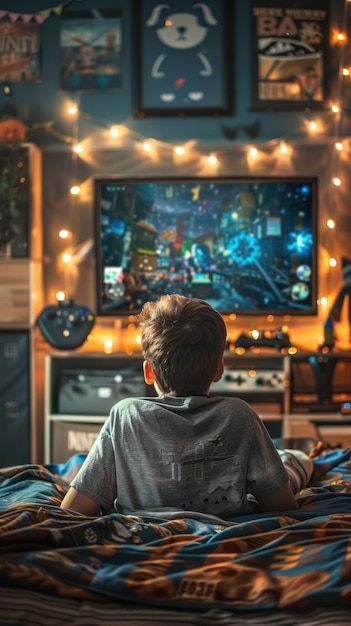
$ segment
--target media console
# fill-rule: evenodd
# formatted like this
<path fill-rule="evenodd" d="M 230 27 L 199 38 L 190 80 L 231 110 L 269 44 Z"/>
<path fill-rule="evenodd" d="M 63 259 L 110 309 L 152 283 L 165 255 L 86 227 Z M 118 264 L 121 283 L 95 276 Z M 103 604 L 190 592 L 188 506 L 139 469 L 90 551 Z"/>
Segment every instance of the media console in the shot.
<path fill-rule="evenodd" d="M 275 352 L 256 353 L 248 351 L 240 356 L 229 352 L 225 354 L 225 371 L 220 381 L 212 385 L 210 394 L 237 396 L 247 401 L 257 412 L 266 425 L 272 437 L 308 436 L 325 438 L 334 444 L 351 437 L 351 352 L 322 354 L 318 353 L 298 353 L 292 357 Z M 46 355 L 45 422 L 45 463 L 62 463 L 75 453 L 86 453 L 93 443 L 113 404 L 123 397 L 156 395 L 152 387 L 145 384 L 142 372 L 142 356 L 92 354 L 88 353 L 53 352 Z"/>

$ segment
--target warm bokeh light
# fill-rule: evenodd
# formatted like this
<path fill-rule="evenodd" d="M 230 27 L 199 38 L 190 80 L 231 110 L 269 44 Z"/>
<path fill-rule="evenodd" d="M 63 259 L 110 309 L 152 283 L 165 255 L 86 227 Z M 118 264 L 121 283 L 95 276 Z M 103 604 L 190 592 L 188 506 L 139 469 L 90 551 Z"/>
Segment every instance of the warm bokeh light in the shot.
<path fill-rule="evenodd" d="M 310 131 L 314 132 L 317 131 L 318 127 L 317 122 L 313 120 L 314 121 L 310 121 L 309 126 Z"/>
<path fill-rule="evenodd" d="M 108 339 L 106 340 L 105 340 L 103 344 L 104 352 L 106 354 L 111 354 L 113 349 L 113 344 L 112 340 Z"/>
<path fill-rule="evenodd" d="M 335 227 L 335 221 L 331 218 L 327 220 L 327 225 L 329 229 L 334 229 Z"/>
<path fill-rule="evenodd" d="M 179 156 L 181 156 L 185 154 L 185 151 L 184 147 L 180 146 L 176 146 L 174 149 L 174 152 Z"/>
<path fill-rule="evenodd" d="M 75 116 L 78 112 L 78 107 L 75 105 L 70 105 L 67 110 L 68 115 L 73 116 Z"/>
<path fill-rule="evenodd" d="M 151 142 L 146 141 L 144 143 L 143 141 L 142 147 L 145 152 L 150 152 L 152 148 L 151 144 L 149 143 Z"/>
<path fill-rule="evenodd" d="M 77 185 L 75 185 L 71 187 L 70 192 L 73 195 L 78 195 L 80 192 L 80 187 Z"/>
<path fill-rule="evenodd" d="M 62 239 L 67 239 L 69 236 L 70 232 L 66 229 L 61 229 L 59 232 L 59 237 Z"/>
<path fill-rule="evenodd" d="M 70 253 L 65 253 L 62 255 L 62 259 L 63 263 L 67 264 L 70 263 L 71 259 L 72 258 Z"/>
<path fill-rule="evenodd" d="M 341 186 L 341 179 L 338 177 L 333 177 L 332 179 L 332 183 L 336 186 L 338 187 Z"/>
<path fill-rule="evenodd" d="M 207 160 L 210 165 L 216 165 L 218 161 L 216 155 L 212 154 L 210 154 Z"/>

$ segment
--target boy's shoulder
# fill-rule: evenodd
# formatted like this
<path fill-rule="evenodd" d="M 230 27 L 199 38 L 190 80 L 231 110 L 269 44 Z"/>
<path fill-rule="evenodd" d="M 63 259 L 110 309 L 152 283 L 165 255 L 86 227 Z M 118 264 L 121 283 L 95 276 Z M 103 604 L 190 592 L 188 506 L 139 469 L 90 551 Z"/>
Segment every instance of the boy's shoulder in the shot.
<path fill-rule="evenodd" d="M 247 402 L 236 396 L 222 396 L 218 395 L 202 396 L 172 396 L 167 394 L 159 396 L 129 397 L 120 400 L 114 405 L 119 409 L 130 409 L 133 407 L 162 407 L 188 410 L 203 407 L 210 407 L 215 405 L 217 410 L 220 404 L 222 407 L 234 409 L 246 412 L 247 411 L 253 413 L 253 409 Z"/>

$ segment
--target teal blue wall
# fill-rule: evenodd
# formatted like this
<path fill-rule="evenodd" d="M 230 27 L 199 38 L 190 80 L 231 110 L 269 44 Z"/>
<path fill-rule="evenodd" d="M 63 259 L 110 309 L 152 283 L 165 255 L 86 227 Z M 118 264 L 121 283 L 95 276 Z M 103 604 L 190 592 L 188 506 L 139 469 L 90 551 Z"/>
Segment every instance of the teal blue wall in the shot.
<path fill-rule="evenodd" d="M 335 116 L 328 107 L 321 111 L 253 111 L 251 96 L 251 70 L 250 1 L 237 0 L 231 27 L 233 48 L 230 80 L 233 88 L 234 110 L 229 117 L 171 117 L 136 119 L 133 101 L 135 73 L 132 8 L 131 0 L 98 0 L 99 8 L 121 8 L 123 20 L 123 84 L 120 93 L 85 93 L 78 96 L 80 113 L 78 129 L 79 140 L 84 142 L 85 153 L 78 159 L 72 156 L 71 145 L 42 132 L 33 140 L 41 147 L 43 164 L 41 177 L 44 235 L 44 281 L 45 303 L 52 303 L 58 290 L 63 289 L 75 300 L 95 308 L 95 262 L 94 247 L 74 269 L 63 267 L 60 260 L 66 244 L 74 251 L 86 242 L 95 240 L 93 182 L 95 176 L 152 175 L 206 175 L 209 171 L 203 156 L 214 150 L 219 158 L 218 168 L 210 171 L 219 175 L 311 175 L 319 178 L 319 225 L 318 242 L 319 297 L 326 296 L 330 305 L 342 281 L 340 255 L 349 255 L 351 225 L 350 198 L 350 111 L 343 112 L 340 127 L 345 143 L 345 149 L 337 162 L 333 146 L 336 131 Z M 59 42 L 60 16 L 53 15 L 42 24 L 42 74 L 40 84 L 13 84 L 14 102 L 21 107 L 25 103 L 28 107 L 27 126 L 52 120 L 57 131 L 71 136 L 78 130 L 65 113 L 70 94 L 60 92 L 60 71 Z M 313 319 L 273 320 L 274 326 L 287 322 L 296 341 L 307 348 L 317 346 L 327 312 L 327 305 L 319 307 L 317 316 Z M 0 9 L 26 12 L 49 8 L 53 1 L 2 0 Z M 337 47 L 333 45 L 331 58 L 326 62 L 330 72 L 330 103 L 339 96 Z M 228 321 L 229 334 L 234 337 L 243 330 L 267 325 L 267 320 L 249 318 Z M 342 29 L 345 1 L 331 0 L 331 31 Z M 235 139 L 225 138 L 222 127 L 249 126 L 257 122 L 259 126 L 258 136 L 251 140 L 245 131 L 239 131 Z M 145 138 L 155 138 L 157 150 L 148 156 L 140 150 L 140 142 Z M 97 4 L 96 0 L 83 0 L 66 5 L 69 10 L 92 8 Z M 109 124 L 119 125 L 124 131 L 115 143 L 106 135 Z M 175 159 L 172 148 L 175 143 L 187 144 L 188 152 L 184 159 Z M 286 158 L 275 151 L 281 139 L 292 145 L 292 150 Z M 68 244 L 58 240 L 58 230 L 64 227 L 70 228 L 72 236 Z M 321 128 L 315 136 L 308 133 L 307 124 L 315 116 Z M 68 190 L 75 181 L 81 185 L 81 196 L 73 201 Z M 254 143 L 261 153 L 256 161 L 247 158 L 247 148 Z M 337 174 L 344 180 L 344 187 L 337 191 L 330 183 L 331 177 Z M 340 329 L 340 347 L 349 347 L 348 335 Z M 330 216 L 336 220 L 336 230 L 329 231 L 325 223 Z M 335 256 L 338 265 L 331 270 L 329 263 L 330 256 Z"/>
<path fill-rule="evenodd" d="M 155 136 L 162 141 L 185 141 L 195 138 L 200 141 L 209 142 L 228 142 L 222 131 L 222 125 L 232 126 L 249 125 L 259 122 L 260 130 L 257 139 L 265 141 L 277 137 L 297 137 L 301 135 L 300 127 L 301 112 L 257 111 L 252 110 L 251 88 L 252 44 L 250 32 L 250 2 L 246 0 L 233 1 L 231 74 L 230 79 L 234 101 L 233 114 L 226 118 L 207 117 L 165 118 L 135 119 L 133 102 L 135 72 L 133 32 L 132 0 L 114 0 L 82 0 L 66 4 L 66 11 L 83 10 L 96 7 L 121 9 L 123 19 L 123 89 L 117 93 L 86 93 L 80 95 L 80 107 L 81 113 L 97 123 L 102 122 L 124 124 L 137 133 L 148 137 Z M 56 129 L 65 132 L 71 130 L 63 114 L 68 93 L 60 93 L 60 69 L 59 42 L 60 16 L 53 14 L 42 25 L 42 78 L 40 84 L 13 84 L 15 102 L 28 104 L 30 123 L 38 123 L 48 120 L 54 120 Z M 36 0 L 32 2 L 25 0 L 2 0 L 0 8 L 16 11 L 30 12 L 61 4 L 50 0 Z M 331 0 L 331 28 L 342 28 L 343 10 L 344 4 L 343 0 Z M 337 67 L 334 58 L 330 75 L 332 86 L 336 97 L 337 87 L 335 76 Z M 247 135 L 239 131 L 238 140 L 247 140 Z M 305 1 L 305 6 L 309 7 L 309 2 Z"/>

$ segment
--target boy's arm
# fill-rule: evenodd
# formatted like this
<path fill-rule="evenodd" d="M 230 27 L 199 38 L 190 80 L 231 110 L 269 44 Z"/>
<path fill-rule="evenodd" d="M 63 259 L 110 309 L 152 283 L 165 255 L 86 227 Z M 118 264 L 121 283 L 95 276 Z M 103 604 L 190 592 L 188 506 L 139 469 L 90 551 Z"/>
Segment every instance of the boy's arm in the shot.
<path fill-rule="evenodd" d="M 269 495 L 258 498 L 259 503 L 261 510 L 267 512 L 284 511 L 295 510 L 299 508 L 298 503 L 295 496 L 292 491 L 290 486 L 290 482 L 288 482 L 280 488 L 275 492 Z"/>
<path fill-rule="evenodd" d="M 59 508 L 71 510 L 84 514 L 88 516 L 94 516 L 99 515 L 100 511 L 100 505 L 92 499 L 77 491 L 74 487 L 70 487 L 68 491 L 64 497 Z"/>

